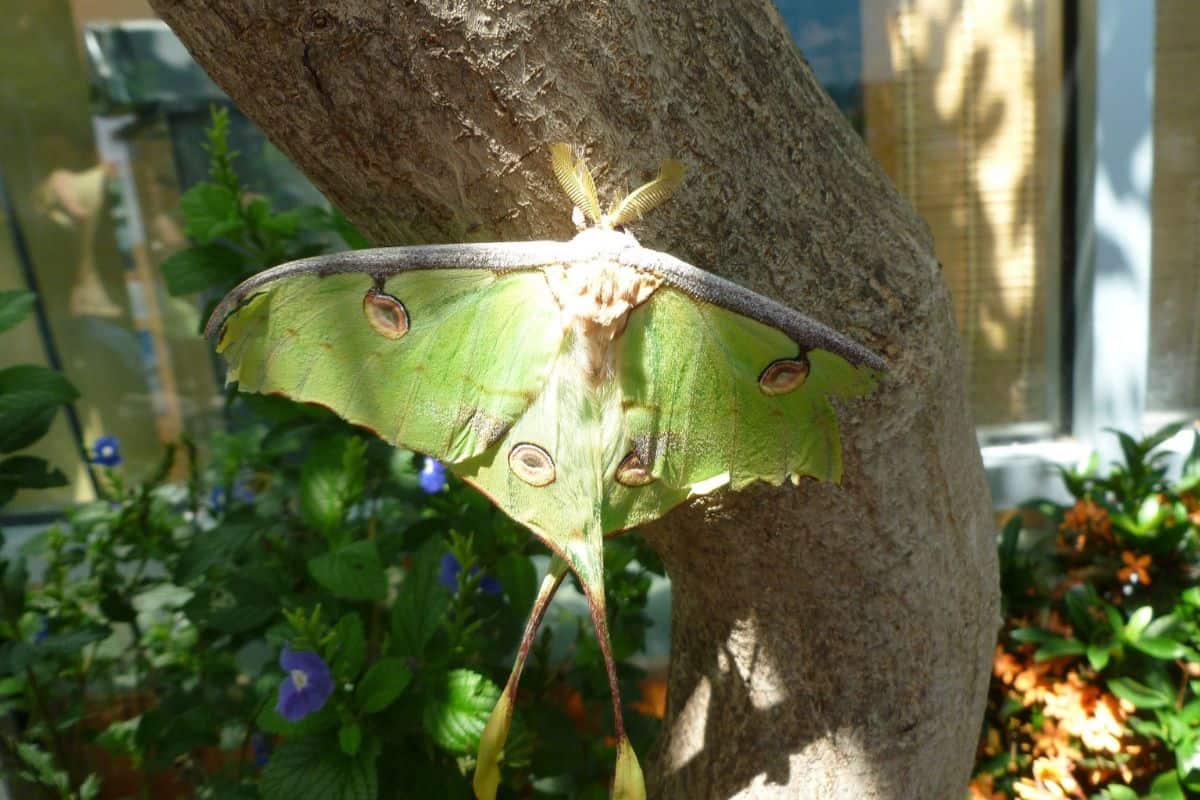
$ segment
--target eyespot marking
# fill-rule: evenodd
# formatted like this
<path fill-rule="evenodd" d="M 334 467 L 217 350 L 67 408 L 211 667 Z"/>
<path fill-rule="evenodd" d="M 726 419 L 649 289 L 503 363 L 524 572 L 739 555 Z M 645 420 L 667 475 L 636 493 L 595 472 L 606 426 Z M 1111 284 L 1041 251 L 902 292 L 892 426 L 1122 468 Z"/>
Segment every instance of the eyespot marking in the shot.
<path fill-rule="evenodd" d="M 510 450 L 508 461 L 511 470 L 518 478 L 526 483 L 536 487 L 542 487 L 553 483 L 556 477 L 556 471 L 554 463 L 548 452 L 539 446 L 528 443 L 522 443 L 515 446 Z"/>
<path fill-rule="evenodd" d="M 636 451 L 631 451 L 622 460 L 616 470 L 615 478 L 618 483 L 624 486 L 634 488 L 644 486 L 656 480 L 649 469 Z"/>
<path fill-rule="evenodd" d="M 363 312 L 368 322 L 375 331 L 386 338 L 399 339 L 409 331 L 409 314 L 401 301 L 373 287 L 363 297 Z"/>
<path fill-rule="evenodd" d="M 781 359 L 771 362 L 760 375 L 758 380 L 761 391 L 768 396 L 775 396 L 789 393 L 803 384 L 810 373 L 811 365 L 806 355 L 802 354 L 795 359 Z"/>

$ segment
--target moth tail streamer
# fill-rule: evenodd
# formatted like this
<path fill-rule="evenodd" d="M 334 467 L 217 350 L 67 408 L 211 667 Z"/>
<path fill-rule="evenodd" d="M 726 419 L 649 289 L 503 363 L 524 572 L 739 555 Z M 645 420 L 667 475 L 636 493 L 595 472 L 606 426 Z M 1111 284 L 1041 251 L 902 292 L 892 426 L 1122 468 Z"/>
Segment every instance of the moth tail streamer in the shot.
<path fill-rule="evenodd" d="M 473 780 L 473 788 L 477 800 L 495 800 L 500 780 L 500 762 L 511 725 L 517 690 L 522 672 L 536 634 L 550 601 L 560 585 L 567 571 L 567 564 L 555 555 L 540 587 L 524 631 L 513 667 L 505 687 L 492 711 L 481 735 Z"/>
<path fill-rule="evenodd" d="M 571 565 L 585 594 L 607 672 L 614 717 L 614 737 L 617 743 L 617 760 L 610 800 L 646 800 L 643 775 L 634 750 L 625 730 L 620 692 L 615 660 L 612 651 L 607 621 L 605 591 L 603 576 L 603 533 L 597 518 L 595 525 L 586 537 L 582 547 L 570 551 Z"/>

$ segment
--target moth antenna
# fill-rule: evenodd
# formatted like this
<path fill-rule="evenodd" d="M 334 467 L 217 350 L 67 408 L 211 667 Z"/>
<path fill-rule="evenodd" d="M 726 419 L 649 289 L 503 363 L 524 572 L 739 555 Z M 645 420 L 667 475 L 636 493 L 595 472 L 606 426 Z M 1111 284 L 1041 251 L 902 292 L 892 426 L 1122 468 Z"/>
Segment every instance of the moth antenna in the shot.
<path fill-rule="evenodd" d="M 577 208 L 581 209 L 594 223 L 599 223 L 601 219 L 600 204 L 591 172 L 582 158 L 575 160 L 570 144 L 556 143 L 551 146 L 552 163 L 555 174 L 562 188 Z"/>
<path fill-rule="evenodd" d="M 653 180 L 639 187 L 615 205 L 605 217 L 604 221 L 608 227 L 615 227 L 631 220 L 642 216 L 668 199 L 681 184 L 685 173 L 685 167 L 681 161 L 667 160 L 662 163 L 658 176 Z"/>

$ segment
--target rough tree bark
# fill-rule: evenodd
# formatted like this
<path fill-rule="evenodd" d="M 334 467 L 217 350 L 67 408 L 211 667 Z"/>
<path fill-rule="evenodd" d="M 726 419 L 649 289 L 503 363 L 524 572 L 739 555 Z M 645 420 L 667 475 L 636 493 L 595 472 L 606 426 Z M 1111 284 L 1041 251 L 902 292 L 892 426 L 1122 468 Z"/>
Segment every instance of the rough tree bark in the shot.
<path fill-rule="evenodd" d="M 889 182 L 817 83 L 768 0 L 605 0 L 598 2 L 491 0 L 151 0 L 208 72 L 343 212 L 380 245 L 433 241 L 570 237 L 570 207 L 553 180 L 545 144 L 559 139 L 588 146 L 603 194 L 650 178 L 661 158 L 677 157 L 691 166 L 684 192 L 633 229 L 641 241 L 799 308 L 878 350 L 892 371 L 873 398 L 840 409 L 846 461 L 844 484 L 756 489 L 679 509 L 644 532 L 666 561 L 675 588 L 667 727 L 650 764 L 651 796 L 661 798 L 961 798 L 973 755 L 998 620 L 997 580 L 990 506 L 965 396 L 952 311 L 927 230 Z"/>

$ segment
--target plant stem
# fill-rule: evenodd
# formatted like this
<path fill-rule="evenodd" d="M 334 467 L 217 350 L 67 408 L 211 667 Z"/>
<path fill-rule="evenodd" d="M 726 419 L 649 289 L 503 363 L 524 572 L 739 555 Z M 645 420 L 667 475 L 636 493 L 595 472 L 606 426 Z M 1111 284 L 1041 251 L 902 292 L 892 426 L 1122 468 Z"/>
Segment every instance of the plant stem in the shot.
<path fill-rule="evenodd" d="M 41 687 L 31 666 L 25 666 L 25 672 L 30 692 L 43 723 L 48 728 L 55 754 L 62 768 L 67 774 L 71 783 L 75 782 L 67 748 L 61 737 L 57 727 L 46 703 Z"/>

